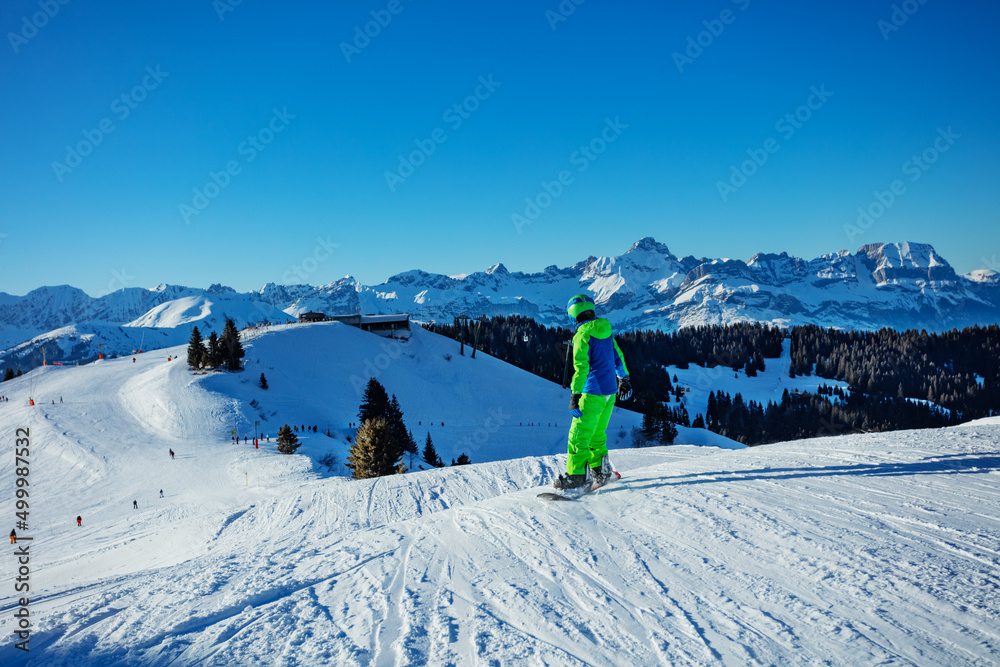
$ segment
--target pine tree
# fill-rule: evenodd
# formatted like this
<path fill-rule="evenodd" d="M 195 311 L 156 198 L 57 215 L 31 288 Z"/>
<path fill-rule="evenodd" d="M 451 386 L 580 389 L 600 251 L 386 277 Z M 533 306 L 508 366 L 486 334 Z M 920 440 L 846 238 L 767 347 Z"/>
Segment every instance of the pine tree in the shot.
<path fill-rule="evenodd" d="M 430 433 L 428 431 L 423 452 L 423 458 L 424 462 L 433 467 L 443 467 L 443 463 L 439 457 L 434 446 Z"/>
<path fill-rule="evenodd" d="M 239 335 L 234 322 L 231 318 L 227 318 L 220 342 L 222 356 L 227 370 L 232 371 L 236 371 L 241 370 L 242 365 L 240 360 L 245 356 L 245 352 L 240 341 Z"/>
<path fill-rule="evenodd" d="M 221 350 L 221 346 L 219 338 L 216 332 L 212 331 L 210 334 L 208 341 L 208 365 L 214 368 L 217 368 L 222 365 L 224 361 Z"/>
<path fill-rule="evenodd" d="M 346 466 L 352 470 L 352 476 L 358 479 L 367 479 L 392 474 L 403 474 L 406 469 L 399 456 L 392 456 L 391 428 L 384 416 L 363 422 L 358 430 L 348 456 Z"/>
<path fill-rule="evenodd" d="M 187 363 L 192 368 L 198 368 L 205 360 L 207 356 L 207 351 L 201 334 L 197 326 L 193 326 L 187 353 Z"/>
<path fill-rule="evenodd" d="M 472 463 L 470 459 L 464 452 L 459 455 L 457 461 L 453 459 L 452 466 L 463 465 L 468 465 Z"/>
<path fill-rule="evenodd" d="M 262 372 L 260 376 L 259 383 L 260 387 L 265 390 L 269 388 L 266 378 L 264 373 Z"/>
<path fill-rule="evenodd" d="M 678 433 L 677 429 L 674 423 L 669 421 L 664 421 L 660 430 L 659 436 L 662 443 L 668 445 L 673 444 L 675 438 L 677 437 Z"/>
<path fill-rule="evenodd" d="M 354 442 L 350 450 L 345 464 L 351 471 L 353 477 L 357 479 L 368 479 L 380 476 L 377 469 L 377 450 L 385 445 L 385 442 L 388 438 L 388 425 L 382 417 L 370 420 L 363 420 L 355 436 Z"/>
<path fill-rule="evenodd" d="M 277 440 L 277 448 L 280 453 L 287 454 L 293 454 L 302 445 L 298 441 L 298 437 L 294 434 L 288 424 L 284 424 L 279 430 Z"/>
<path fill-rule="evenodd" d="M 3 381 L 7 381 L 15 378 L 15 374 L 13 368 L 8 367 L 4 374 Z"/>
<path fill-rule="evenodd" d="M 649 406 L 643 415 L 641 429 L 646 441 L 654 439 L 657 437 L 658 425 L 657 426 L 656 411 L 658 406 Z"/>
<path fill-rule="evenodd" d="M 403 414 L 396 396 L 393 394 L 391 398 L 385 414 L 386 419 L 389 425 L 391 434 L 391 450 L 399 452 L 400 458 L 407 450 L 407 430 L 403 418 Z"/>
<path fill-rule="evenodd" d="M 368 382 L 362 397 L 362 402 L 359 408 L 358 419 L 359 423 L 363 423 L 381 417 L 386 419 L 389 415 L 389 408 L 390 402 L 389 397 L 384 387 L 376 378 L 372 377 Z"/>

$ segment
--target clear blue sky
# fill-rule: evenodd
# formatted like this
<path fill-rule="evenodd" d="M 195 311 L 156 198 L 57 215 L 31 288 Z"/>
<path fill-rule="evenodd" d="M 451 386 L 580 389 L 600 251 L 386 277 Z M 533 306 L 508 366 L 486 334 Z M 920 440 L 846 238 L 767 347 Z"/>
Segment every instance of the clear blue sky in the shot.
<path fill-rule="evenodd" d="M 72 284 L 94 295 L 126 286 L 227 284 L 243 292 L 270 282 L 324 284 L 349 274 L 370 285 L 411 268 L 451 274 L 483 270 L 497 261 L 522 272 L 625 251 L 639 237 L 654 236 L 676 254 L 747 259 L 757 251 L 786 252 L 808 258 L 874 241 L 929 242 L 962 273 L 1000 260 L 1000 41 L 998 4 L 970 0 L 897 3 L 914 13 L 893 15 L 893 3 L 855 0 L 833 3 L 733 1 L 676 4 L 587 0 L 562 17 L 559 3 L 410 0 L 280 3 L 261 0 L 184 0 L 168 3 L 9 0 L 0 5 L 0 133 L 0 291 L 21 295 L 41 285 Z M 898 193 L 880 213 L 877 192 L 891 193 L 894 181 Z M 858 207 L 880 214 L 858 226 Z M 548 207 L 527 211 L 526 197 Z M 400 169 L 400 155 L 421 164 Z M 910 162 L 924 153 L 934 164 Z M 732 177 L 742 164 L 748 178 Z"/>

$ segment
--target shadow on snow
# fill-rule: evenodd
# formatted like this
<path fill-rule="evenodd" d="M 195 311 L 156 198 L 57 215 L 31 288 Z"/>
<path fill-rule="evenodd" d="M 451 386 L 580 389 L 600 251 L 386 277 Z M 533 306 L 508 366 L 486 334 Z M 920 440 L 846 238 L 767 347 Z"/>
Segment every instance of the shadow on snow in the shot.
<path fill-rule="evenodd" d="M 955 455 L 931 457 L 911 462 L 864 464 L 801 468 L 765 468 L 742 471 L 727 471 L 696 473 L 672 477 L 665 477 L 643 484 L 629 484 L 628 488 L 637 489 L 712 483 L 809 478 L 847 475 L 854 476 L 898 476 L 979 473 L 1000 471 L 1000 455 Z M 614 492 L 613 487 L 606 492 Z"/>

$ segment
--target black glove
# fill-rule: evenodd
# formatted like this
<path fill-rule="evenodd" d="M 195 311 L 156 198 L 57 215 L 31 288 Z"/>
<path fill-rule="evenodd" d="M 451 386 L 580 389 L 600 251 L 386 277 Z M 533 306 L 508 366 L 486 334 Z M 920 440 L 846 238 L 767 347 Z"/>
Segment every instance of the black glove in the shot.
<path fill-rule="evenodd" d="M 582 416 L 582 412 L 579 407 L 580 397 L 581 399 L 581 394 L 572 394 L 571 397 L 570 407 L 571 415 L 576 418 L 580 418 Z"/>
<path fill-rule="evenodd" d="M 618 378 L 618 385 L 617 398 L 621 401 L 627 401 L 632 395 L 632 390 L 628 376 Z"/>

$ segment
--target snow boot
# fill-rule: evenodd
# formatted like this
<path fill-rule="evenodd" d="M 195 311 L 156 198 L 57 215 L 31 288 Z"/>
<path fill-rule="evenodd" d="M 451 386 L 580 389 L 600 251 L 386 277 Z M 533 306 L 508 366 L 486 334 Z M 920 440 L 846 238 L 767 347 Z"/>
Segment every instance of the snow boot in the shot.
<path fill-rule="evenodd" d="M 589 486 L 591 482 L 588 475 L 585 472 L 584 474 L 570 475 L 559 474 L 553 483 L 554 488 L 564 491 L 578 491 Z"/>
<path fill-rule="evenodd" d="M 610 462 L 609 456 L 605 454 L 602 458 L 599 466 L 590 469 L 594 482 L 595 486 L 603 486 L 617 476 Z"/>

